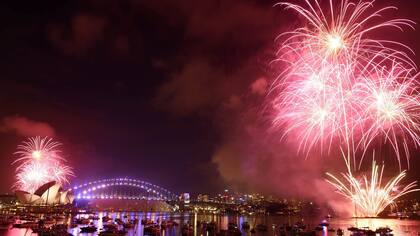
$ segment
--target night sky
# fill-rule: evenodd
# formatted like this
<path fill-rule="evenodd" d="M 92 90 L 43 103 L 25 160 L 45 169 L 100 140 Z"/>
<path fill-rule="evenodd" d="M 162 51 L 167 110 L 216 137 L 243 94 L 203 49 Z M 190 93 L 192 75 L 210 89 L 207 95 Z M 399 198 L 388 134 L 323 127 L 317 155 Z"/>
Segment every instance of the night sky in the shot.
<path fill-rule="evenodd" d="M 270 82 L 277 73 L 270 64 L 275 50 L 275 36 L 299 23 L 297 15 L 273 6 L 277 1 L 265 0 L 108 0 L 16 1 L 7 0 L 0 3 L 1 32 L 0 43 L 0 179 L 0 192 L 9 192 L 14 179 L 14 168 L 10 167 L 16 146 L 28 136 L 48 135 L 63 143 L 63 152 L 76 175 L 71 182 L 76 183 L 103 178 L 125 176 L 143 179 L 177 192 L 217 192 L 229 187 L 246 191 L 254 190 L 272 192 L 276 186 L 281 194 L 285 192 L 284 181 L 292 184 L 311 183 L 310 178 L 324 172 L 326 167 L 336 162 L 330 158 L 311 158 L 307 161 L 297 157 L 288 145 L 281 144 L 266 131 L 267 122 L 264 118 L 264 99 Z M 401 9 L 394 16 L 409 18 L 420 23 L 417 1 L 392 1 L 378 0 L 378 5 L 393 3 Z M 408 30 L 404 34 L 391 30 L 393 39 L 402 41 L 420 53 L 420 28 L 416 31 Z M 417 170 L 420 156 L 418 150 L 413 150 L 410 179 L 420 179 Z M 386 162 L 392 169 L 398 163 L 392 158 Z M 420 66 L 420 57 L 416 57 L 416 63 Z M 261 183 L 267 183 L 267 188 L 261 187 Z M 299 191 L 292 194 L 306 194 Z"/>

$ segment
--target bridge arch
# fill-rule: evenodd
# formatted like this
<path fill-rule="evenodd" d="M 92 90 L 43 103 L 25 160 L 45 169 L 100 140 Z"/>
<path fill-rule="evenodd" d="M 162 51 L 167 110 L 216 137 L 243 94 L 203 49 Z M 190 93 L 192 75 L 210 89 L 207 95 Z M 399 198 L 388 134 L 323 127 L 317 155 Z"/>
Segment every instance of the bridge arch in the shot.
<path fill-rule="evenodd" d="M 150 200 L 171 201 L 176 199 L 177 195 L 166 189 L 159 186 L 146 181 L 130 178 L 107 178 L 109 179 L 104 179 L 87 182 L 79 185 L 74 186 L 71 190 L 72 190 L 76 199 L 113 199 L 136 200 Z"/>

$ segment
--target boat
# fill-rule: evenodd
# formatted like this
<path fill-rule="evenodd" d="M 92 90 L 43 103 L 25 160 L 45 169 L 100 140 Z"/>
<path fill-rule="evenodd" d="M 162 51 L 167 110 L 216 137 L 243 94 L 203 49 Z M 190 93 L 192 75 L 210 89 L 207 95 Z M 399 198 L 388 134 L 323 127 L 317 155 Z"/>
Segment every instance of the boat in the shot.
<path fill-rule="evenodd" d="M 116 218 L 115 221 L 118 225 L 123 225 L 124 222 L 120 219 L 118 218 Z"/>
<path fill-rule="evenodd" d="M 78 224 L 86 225 L 90 223 L 90 220 L 85 218 L 79 218 L 81 219 L 76 219 L 75 223 Z"/>
<path fill-rule="evenodd" d="M 229 223 L 228 224 L 228 230 L 231 230 L 238 229 L 238 228 L 237 224 L 231 222 Z"/>
<path fill-rule="evenodd" d="M 100 219 L 99 216 L 95 215 L 89 215 L 88 219 L 95 220 L 99 220 Z"/>
<path fill-rule="evenodd" d="M 41 227 L 32 229 L 32 232 L 38 234 L 38 236 L 65 236 L 72 235 L 67 232 L 67 225 L 65 224 L 58 224 L 50 227 Z"/>
<path fill-rule="evenodd" d="M 293 226 L 292 228 L 297 229 L 305 230 L 307 227 L 306 225 L 301 222 L 296 222 Z M 284 224 L 283 226 L 280 226 L 284 228 L 285 228 Z M 286 226 L 286 228 L 290 227 L 291 226 Z"/>
<path fill-rule="evenodd" d="M 123 228 L 130 229 L 130 228 L 134 228 L 135 225 L 133 223 L 129 222 L 125 223 L 123 223 Z"/>
<path fill-rule="evenodd" d="M 307 236 L 316 236 L 316 232 L 314 231 L 301 231 L 299 232 L 294 233 L 296 234 L 292 234 L 292 235 Z"/>
<path fill-rule="evenodd" d="M 242 229 L 245 230 L 249 230 L 250 228 L 250 226 L 248 222 L 243 222 L 242 225 Z"/>
<path fill-rule="evenodd" d="M 210 232 L 214 232 L 216 229 L 216 223 L 214 222 L 206 222 L 208 223 L 203 223 L 202 225 L 205 230 L 206 231 Z"/>
<path fill-rule="evenodd" d="M 351 235 L 352 236 L 375 236 L 376 234 L 376 232 L 370 229 L 368 228 L 370 227 L 364 227 L 360 228 L 354 227 L 349 227 L 348 230 L 352 232 Z"/>
<path fill-rule="evenodd" d="M 149 225 L 144 227 L 144 235 L 160 235 L 160 229 L 158 225 Z"/>
<path fill-rule="evenodd" d="M 364 234 L 367 236 L 376 236 L 376 232 L 372 230 L 368 229 L 364 231 Z"/>
<path fill-rule="evenodd" d="M 319 225 L 315 227 L 315 230 L 318 231 L 322 231 L 324 226 Z"/>
<path fill-rule="evenodd" d="M 38 227 L 38 223 L 34 222 L 26 222 L 22 223 L 17 223 L 13 224 L 13 228 L 34 228 Z"/>
<path fill-rule="evenodd" d="M 107 223 L 109 224 L 104 224 L 103 227 L 104 230 L 117 230 L 118 228 L 118 226 L 116 224 L 112 223 Z"/>
<path fill-rule="evenodd" d="M 389 236 L 393 234 L 390 232 L 394 231 L 388 227 L 382 227 L 378 228 L 374 231 L 381 236 Z"/>
<path fill-rule="evenodd" d="M 162 220 L 161 227 L 163 229 L 170 228 L 174 226 L 175 226 L 179 225 L 175 222 L 170 220 L 166 221 L 165 219 L 163 222 Z M 200 224 L 202 227 L 204 223 L 201 223 L 203 224 Z M 200 227 L 198 224 L 197 227 Z"/>
<path fill-rule="evenodd" d="M 99 232 L 98 236 L 116 236 L 125 235 L 127 232 L 124 230 L 106 230 Z"/>
<path fill-rule="evenodd" d="M 256 224 L 256 229 L 259 231 L 267 231 L 267 229 L 268 229 L 266 225 L 262 224 L 258 224 L 257 226 Z"/>
<path fill-rule="evenodd" d="M 329 225 L 328 221 L 327 220 L 323 220 L 319 225 L 319 226 L 323 226 L 328 227 Z"/>
<path fill-rule="evenodd" d="M 97 231 L 97 227 L 96 227 L 92 225 L 88 225 L 90 226 L 81 227 L 80 230 L 81 233 L 92 233 Z"/>
<path fill-rule="evenodd" d="M 194 233 L 194 229 L 193 226 L 192 226 L 188 224 L 184 225 L 183 225 L 181 229 L 181 234 L 184 235 L 190 235 Z"/>
<path fill-rule="evenodd" d="M 360 230 L 359 228 L 352 226 L 346 229 L 350 231 L 352 232 Z"/>
<path fill-rule="evenodd" d="M 240 230 L 236 227 L 237 228 L 229 229 L 228 231 L 228 235 L 231 236 L 241 236 L 242 234 Z"/>

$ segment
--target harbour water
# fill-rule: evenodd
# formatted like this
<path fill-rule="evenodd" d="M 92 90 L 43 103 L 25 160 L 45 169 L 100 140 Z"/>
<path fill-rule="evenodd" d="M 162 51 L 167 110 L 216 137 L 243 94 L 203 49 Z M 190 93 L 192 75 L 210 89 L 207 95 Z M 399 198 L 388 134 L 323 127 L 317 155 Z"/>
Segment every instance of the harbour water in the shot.
<path fill-rule="evenodd" d="M 240 227 L 244 222 L 248 222 L 252 229 L 257 224 L 262 224 L 267 226 L 267 231 L 257 231 L 253 234 L 248 230 L 241 230 L 243 235 L 279 235 L 279 226 L 286 224 L 292 224 L 299 222 L 305 224 L 309 228 L 314 228 L 324 219 L 321 217 L 311 217 L 305 218 L 274 215 L 245 216 L 237 215 L 198 214 L 154 213 L 131 212 L 100 212 L 96 214 L 100 219 L 91 221 L 99 230 L 103 228 L 103 224 L 102 217 L 107 216 L 113 220 L 120 219 L 123 221 L 128 221 L 138 219 L 139 223 L 135 225 L 133 229 L 128 229 L 127 236 L 143 236 L 144 225 L 139 222 L 146 219 L 155 222 L 159 222 L 171 220 L 178 223 L 180 226 L 174 226 L 161 231 L 160 235 L 165 236 L 170 236 L 181 235 L 181 231 L 182 225 L 189 224 L 193 226 L 193 230 L 190 235 L 198 236 L 203 235 L 208 235 L 208 233 L 199 227 L 200 222 L 215 222 L 217 231 L 228 229 L 228 224 L 233 223 Z M 347 228 L 351 226 L 366 227 L 375 228 L 387 226 L 393 229 L 393 235 L 398 236 L 418 236 L 420 232 L 420 221 L 392 219 L 343 219 L 333 218 L 328 221 L 330 225 L 317 232 L 317 235 L 324 236 L 333 236 L 337 233 L 327 230 L 332 228 L 336 230 L 340 228 L 345 230 L 344 235 L 351 235 Z M 28 236 L 26 235 L 37 236 L 29 229 L 21 229 L 9 227 L 8 229 L 0 229 L 0 235 L 11 236 Z M 79 229 L 85 225 L 78 225 L 73 228 L 69 227 L 68 232 L 74 235 L 87 236 L 93 236 L 98 235 L 98 232 L 94 233 L 81 233 Z M 67 218 L 62 222 L 71 225 L 71 218 Z M 74 218 L 88 218 L 88 215 L 78 215 Z"/>

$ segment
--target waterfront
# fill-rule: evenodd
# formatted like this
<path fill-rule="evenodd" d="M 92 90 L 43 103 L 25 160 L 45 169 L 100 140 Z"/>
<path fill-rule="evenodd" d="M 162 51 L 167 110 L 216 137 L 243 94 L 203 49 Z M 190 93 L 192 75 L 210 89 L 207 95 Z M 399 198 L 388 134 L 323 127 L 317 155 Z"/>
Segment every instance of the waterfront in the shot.
<path fill-rule="evenodd" d="M 182 226 L 188 223 L 192 225 L 194 230 L 189 234 L 194 236 L 201 235 L 208 235 L 210 234 L 200 228 L 200 222 L 216 222 L 216 231 L 227 230 L 229 223 L 234 223 L 240 226 L 247 221 L 252 227 L 256 225 L 261 224 L 268 226 L 266 231 L 256 231 L 255 235 L 279 235 L 279 226 L 286 224 L 293 224 L 297 222 L 301 222 L 305 224 L 310 228 L 315 228 L 321 221 L 323 217 L 307 217 L 303 219 L 296 216 L 292 217 L 288 217 L 277 215 L 265 215 L 253 216 L 231 215 L 207 214 L 191 214 L 187 213 L 183 214 L 175 213 L 153 213 L 131 212 L 100 212 L 96 214 L 100 219 L 92 221 L 99 230 L 103 227 L 102 217 L 109 216 L 113 221 L 120 219 L 127 222 L 138 218 L 139 222 L 146 219 L 156 222 L 168 221 L 172 220 L 180 225 L 162 230 L 160 235 L 166 235 L 170 236 L 181 235 Z M 356 226 L 361 227 L 368 226 L 373 229 L 379 227 L 388 226 L 392 229 L 395 236 L 417 236 L 420 231 L 420 221 L 391 219 L 357 219 L 357 223 L 355 219 L 336 219 L 334 218 L 330 220 L 330 228 L 339 229 L 337 228 L 346 229 L 351 226 Z M 37 235 L 32 233 L 30 229 L 24 229 L 10 228 L 1 230 L 1 235 L 12 236 Z M 144 225 L 138 223 L 131 229 L 127 230 L 127 236 L 143 236 Z M 94 236 L 99 233 L 80 233 L 80 228 L 84 225 L 77 225 L 77 227 L 69 228 L 68 232 L 74 235 L 79 235 Z M 327 231 L 327 227 L 323 230 L 317 232 L 317 235 L 327 236 L 328 235 L 333 236 L 337 233 Z M 251 235 L 250 230 L 241 230 L 242 235 Z M 68 218 L 61 223 L 66 223 L 70 225 L 72 219 Z M 78 215 L 74 218 L 86 218 L 90 215 Z M 345 230 L 345 235 L 350 235 L 349 231 Z"/>

